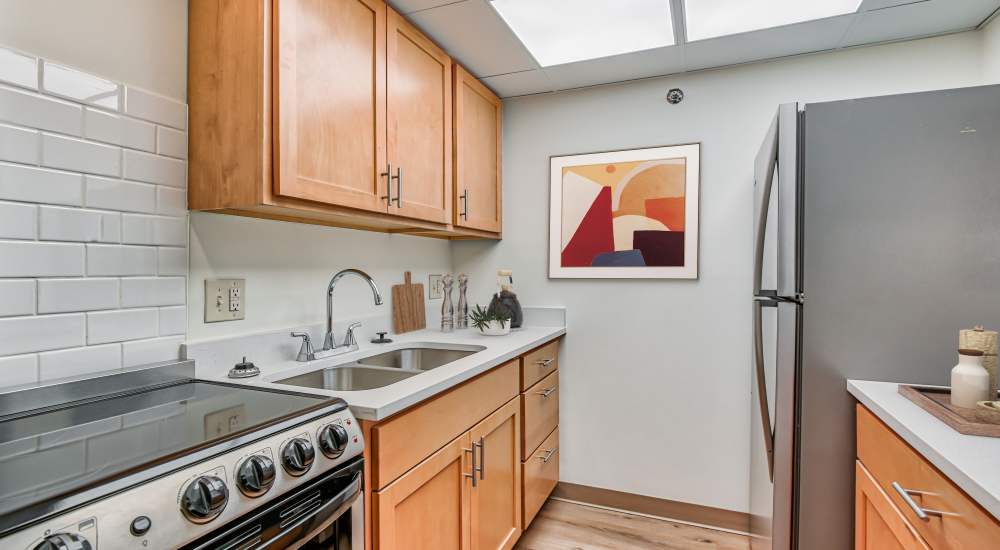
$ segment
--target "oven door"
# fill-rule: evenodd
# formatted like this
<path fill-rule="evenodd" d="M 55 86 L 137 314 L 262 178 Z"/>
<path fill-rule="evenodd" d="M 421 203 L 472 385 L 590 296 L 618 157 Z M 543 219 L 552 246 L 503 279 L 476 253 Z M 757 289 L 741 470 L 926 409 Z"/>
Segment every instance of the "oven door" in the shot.
<path fill-rule="evenodd" d="M 360 550 L 364 549 L 363 459 L 359 458 L 293 491 L 279 500 L 229 523 L 185 547 L 185 549 L 242 550 L 269 548 L 273 549 L 344 550 Z"/>

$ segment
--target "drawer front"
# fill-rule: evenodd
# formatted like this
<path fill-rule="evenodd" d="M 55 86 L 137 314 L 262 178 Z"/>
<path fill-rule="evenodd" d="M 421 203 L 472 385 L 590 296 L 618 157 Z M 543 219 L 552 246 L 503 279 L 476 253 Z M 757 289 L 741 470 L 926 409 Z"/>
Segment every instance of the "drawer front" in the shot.
<path fill-rule="evenodd" d="M 528 457 L 523 463 L 523 512 L 524 516 L 522 530 L 527 528 L 557 484 L 559 477 L 559 437 L 557 427 L 542 443 L 534 454 Z"/>
<path fill-rule="evenodd" d="M 904 516 L 931 548 L 938 550 L 976 550 L 996 547 L 1000 538 L 1000 524 L 889 428 L 864 407 L 857 405 L 857 457 Z M 926 519 L 920 519 L 914 507 L 945 512 L 941 515 L 927 514 Z M 900 491 L 907 491 L 914 504 L 907 503 Z"/>
<path fill-rule="evenodd" d="M 523 422 L 522 437 L 522 459 L 526 460 L 539 446 L 558 424 L 559 404 L 558 373 L 554 372 L 541 380 L 522 394 L 522 418 Z"/>
<path fill-rule="evenodd" d="M 558 359 L 559 341 L 555 340 L 522 356 L 521 361 L 521 391 L 525 391 L 546 376 L 556 371 L 558 367 Z"/>
<path fill-rule="evenodd" d="M 916 531 L 877 483 L 861 462 L 857 460 L 855 472 L 856 477 L 855 506 L 855 550 L 929 550 Z"/>
<path fill-rule="evenodd" d="M 371 433 L 372 459 L 372 485 L 376 490 L 386 486 L 401 475 L 518 395 L 518 361 L 514 360 L 476 377 L 443 394 L 415 406 L 373 427 Z"/>

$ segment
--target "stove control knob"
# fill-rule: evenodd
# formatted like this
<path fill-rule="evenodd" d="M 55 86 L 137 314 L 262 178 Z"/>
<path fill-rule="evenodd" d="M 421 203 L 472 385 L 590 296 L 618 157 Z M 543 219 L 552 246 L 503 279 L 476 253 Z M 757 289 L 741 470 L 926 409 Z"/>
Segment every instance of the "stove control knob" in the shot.
<path fill-rule="evenodd" d="M 288 473 L 294 476 L 300 476 L 306 473 L 310 469 L 315 457 L 315 453 L 313 445 L 306 438 L 295 438 L 288 442 L 284 447 L 281 454 L 284 468 Z"/>
<path fill-rule="evenodd" d="M 318 437 L 319 441 L 319 445 L 324 455 L 330 458 L 337 458 L 342 454 L 348 445 L 349 441 L 349 435 L 346 429 L 342 425 L 336 424 L 331 424 L 321 429 Z"/>
<path fill-rule="evenodd" d="M 264 495 L 273 485 L 275 478 L 275 464 L 268 456 L 258 454 L 248 457 L 239 467 L 237 473 L 237 486 L 244 495 L 254 498 Z"/>
<path fill-rule="evenodd" d="M 92 545 L 86 539 L 79 535 L 70 533 L 58 533 L 46 537 L 42 542 L 35 546 L 33 550 L 92 550 Z"/>
<path fill-rule="evenodd" d="M 228 502 L 229 492 L 223 480 L 215 476 L 207 475 L 197 478 L 189 483 L 183 493 L 181 503 L 181 510 L 190 521 L 197 523 L 205 523 L 217 517 L 223 510 Z"/>

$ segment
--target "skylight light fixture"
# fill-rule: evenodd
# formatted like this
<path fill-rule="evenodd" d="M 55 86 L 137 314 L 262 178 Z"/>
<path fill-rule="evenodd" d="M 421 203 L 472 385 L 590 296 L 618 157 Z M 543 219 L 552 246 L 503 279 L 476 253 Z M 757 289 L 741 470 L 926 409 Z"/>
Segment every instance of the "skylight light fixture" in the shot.
<path fill-rule="evenodd" d="M 570 2 L 563 0 L 493 0 L 492 5 L 542 66 L 549 66 L 673 45 L 674 41 L 669 0 L 574 0 Z"/>
<path fill-rule="evenodd" d="M 819 19 L 856 12 L 863 0 L 684 0 L 688 42 Z"/>

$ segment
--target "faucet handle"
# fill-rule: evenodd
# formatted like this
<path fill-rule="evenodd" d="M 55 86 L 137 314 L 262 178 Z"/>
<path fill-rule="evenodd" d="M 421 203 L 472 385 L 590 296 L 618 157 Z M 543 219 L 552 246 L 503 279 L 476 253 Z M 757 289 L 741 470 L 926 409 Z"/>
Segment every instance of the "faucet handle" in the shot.
<path fill-rule="evenodd" d="M 290 337 L 302 338 L 303 340 L 300 349 L 296 358 L 297 361 L 302 362 L 311 361 L 315 359 L 315 353 L 312 345 L 310 336 L 306 333 L 292 332 Z"/>
<path fill-rule="evenodd" d="M 357 344 L 354 334 L 354 329 L 362 326 L 362 322 L 354 322 L 347 327 L 346 332 L 343 343 L 343 346 L 356 346 Z"/>

